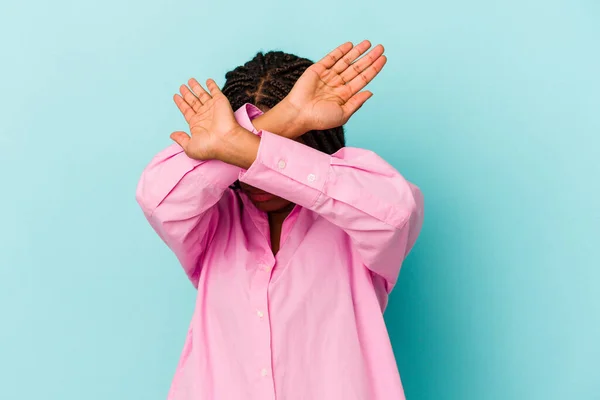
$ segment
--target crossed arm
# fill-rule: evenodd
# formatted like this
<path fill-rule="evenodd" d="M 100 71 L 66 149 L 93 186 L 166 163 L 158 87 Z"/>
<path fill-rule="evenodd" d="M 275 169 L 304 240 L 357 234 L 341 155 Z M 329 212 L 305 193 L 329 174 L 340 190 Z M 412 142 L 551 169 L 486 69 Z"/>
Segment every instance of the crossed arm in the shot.
<path fill-rule="evenodd" d="M 212 79 L 207 80 L 208 92 L 194 78 L 189 81 L 190 89 L 182 84 L 181 95 L 175 95 L 174 100 L 190 126 L 191 136 L 184 132 L 173 132 L 170 137 L 178 144 L 157 155 L 144 172 L 138 186 L 137 198 L 152 226 L 178 257 L 191 280 L 196 283 L 201 266 L 200 261 L 218 221 L 227 212 L 219 202 L 229 185 L 237 179 L 310 209 L 346 232 L 369 270 L 385 279 L 389 291 L 395 283 L 402 261 L 414 244 L 421 228 L 423 217 L 423 199 L 420 190 L 401 176 L 399 172 L 374 153 L 367 150 L 346 147 L 331 156 L 293 140 L 310 130 L 322 130 L 342 125 L 372 96 L 371 92 L 362 90 L 381 70 L 386 61 L 382 47 L 378 46 L 356 61 L 371 45 L 365 41 L 354 47 L 349 43 L 343 44 L 305 71 L 288 96 L 270 110 L 252 119 L 251 124 L 239 124 L 229 102 Z M 277 167 L 281 160 L 287 160 L 287 168 Z"/>
<path fill-rule="evenodd" d="M 295 84 L 289 95 L 273 108 L 253 121 L 254 126 L 260 130 L 266 130 L 289 139 L 295 139 L 310 130 L 323 130 L 343 125 L 373 94 L 369 91 L 361 90 L 381 71 L 387 60 L 383 53 L 383 46 L 378 45 L 362 57 L 358 59 L 372 45 L 366 40 L 354 47 L 350 42 L 342 44 L 319 61 L 308 68 Z M 242 168 L 247 168 L 255 161 L 260 139 L 235 122 L 232 107 L 212 78 L 207 80 L 208 92 L 193 78 L 188 81 L 190 88 L 184 85 L 180 87 L 181 94 L 175 94 L 174 100 L 190 127 L 190 135 L 180 131 L 171 134 L 171 138 L 181 146 L 190 158 L 201 160 L 217 159 Z"/>

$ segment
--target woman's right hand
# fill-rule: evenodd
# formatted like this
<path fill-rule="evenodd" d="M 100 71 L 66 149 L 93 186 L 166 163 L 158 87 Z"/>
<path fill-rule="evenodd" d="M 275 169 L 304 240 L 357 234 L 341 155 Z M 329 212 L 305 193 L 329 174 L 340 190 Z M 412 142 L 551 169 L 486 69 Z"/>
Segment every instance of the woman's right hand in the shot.
<path fill-rule="evenodd" d="M 182 131 L 173 132 L 170 137 L 181 146 L 189 157 L 200 160 L 218 159 L 227 141 L 241 129 L 235 118 L 230 102 L 222 92 L 214 80 L 208 78 L 207 83 L 208 92 L 193 78 L 188 81 L 190 88 L 185 85 L 181 85 L 180 90 L 181 95 L 175 94 L 173 99 L 189 125 L 191 136 Z"/>

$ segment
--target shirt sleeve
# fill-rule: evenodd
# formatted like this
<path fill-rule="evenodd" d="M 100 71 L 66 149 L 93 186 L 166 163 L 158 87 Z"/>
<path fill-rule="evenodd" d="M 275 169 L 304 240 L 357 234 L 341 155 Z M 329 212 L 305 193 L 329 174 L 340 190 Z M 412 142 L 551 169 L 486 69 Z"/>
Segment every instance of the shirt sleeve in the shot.
<path fill-rule="evenodd" d="M 300 143 L 263 130 L 256 160 L 247 171 L 241 170 L 239 179 L 243 182 L 284 198 L 312 210 L 342 229 L 348 234 L 367 268 L 385 279 L 388 294 L 396 283 L 402 262 L 415 243 L 423 222 L 423 196 L 418 187 L 404 179 L 398 171 L 372 151 L 349 147 L 343 148 L 334 154 L 329 155 Z"/>
<path fill-rule="evenodd" d="M 226 211 L 227 200 L 223 198 L 230 185 L 236 181 L 241 169 L 217 160 L 201 161 L 189 158 L 178 144 L 174 143 L 157 154 L 146 167 L 142 173 L 136 188 L 136 199 L 151 226 L 177 257 L 190 280 L 197 288 L 202 256 L 215 234 L 220 214 Z M 257 133 L 250 121 L 261 112 L 252 104 L 245 104 L 234 113 L 238 123 L 252 132 Z"/>

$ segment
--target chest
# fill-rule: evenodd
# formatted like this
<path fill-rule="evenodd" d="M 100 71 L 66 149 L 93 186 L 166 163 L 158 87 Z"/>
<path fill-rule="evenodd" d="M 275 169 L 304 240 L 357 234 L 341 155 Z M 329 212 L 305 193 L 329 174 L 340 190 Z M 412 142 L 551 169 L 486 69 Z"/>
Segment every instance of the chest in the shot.
<path fill-rule="evenodd" d="M 374 298 L 374 281 L 355 251 L 347 234 L 324 219 L 307 215 L 300 215 L 294 225 L 271 231 L 266 220 L 265 225 L 244 223 L 229 227 L 223 232 L 217 234 L 222 240 L 214 240 L 206 257 L 199 277 L 198 292 L 203 314 L 220 321 L 229 321 L 235 325 L 227 328 L 231 330 L 242 329 L 236 321 L 244 321 L 247 316 L 249 324 L 257 322 L 250 317 L 254 314 L 275 318 L 283 323 L 293 316 L 300 321 L 320 315 L 331 315 L 341 311 L 333 305 L 350 304 L 356 299 Z"/>
<path fill-rule="evenodd" d="M 282 225 L 270 225 L 267 219 L 251 219 L 247 217 L 238 224 L 223 228 L 223 232 L 216 232 L 220 240 L 214 240 L 205 259 L 200 279 L 211 280 L 210 288 L 218 288 L 219 293 L 228 293 L 231 288 L 248 293 L 254 289 L 278 291 L 278 287 L 288 286 L 288 282 L 293 282 L 294 290 L 321 290 L 333 283 L 346 285 L 354 269 L 362 266 L 354 254 L 349 237 L 339 228 L 304 209 L 295 220 L 287 221 Z"/>

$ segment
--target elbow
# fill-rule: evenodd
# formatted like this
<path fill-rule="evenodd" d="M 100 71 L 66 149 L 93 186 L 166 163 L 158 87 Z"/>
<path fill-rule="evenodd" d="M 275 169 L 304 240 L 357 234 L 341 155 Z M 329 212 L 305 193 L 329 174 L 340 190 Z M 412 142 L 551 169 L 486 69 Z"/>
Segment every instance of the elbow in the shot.
<path fill-rule="evenodd" d="M 413 247 L 420 233 L 423 224 L 424 216 L 424 199 L 422 191 L 415 185 L 411 183 L 409 183 L 412 200 L 410 210 L 404 224 L 404 229 L 406 232 L 406 249 L 404 257 L 406 257 Z"/>
<path fill-rule="evenodd" d="M 387 215 L 383 220 L 393 227 L 397 230 L 404 230 L 405 228 L 420 224 L 422 220 L 423 210 L 423 195 L 419 188 L 415 185 L 403 179 L 402 184 L 396 186 L 397 189 L 393 195 L 393 201 L 388 203 L 388 211 Z"/>
<path fill-rule="evenodd" d="M 390 233 L 390 243 L 400 244 L 399 248 L 402 249 L 402 258 L 406 257 L 414 245 L 420 233 L 423 224 L 424 212 L 424 198 L 420 189 L 415 185 L 405 180 L 405 184 L 404 188 L 399 194 L 395 203 L 394 210 L 390 219 L 390 223 L 394 228 Z"/>
<path fill-rule="evenodd" d="M 135 200 L 146 216 L 151 216 L 156 208 L 151 200 L 152 196 L 150 195 L 149 190 L 145 183 L 144 175 L 143 174 L 137 185 L 135 192 Z"/>
<path fill-rule="evenodd" d="M 422 221 L 423 214 L 424 208 L 424 199 L 423 194 L 419 187 L 414 184 L 407 182 L 409 186 L 412 200 L 411 215 L 416 215 Z"/>

